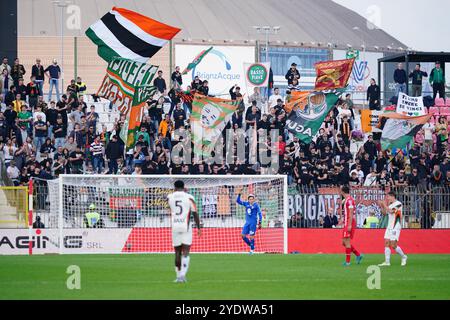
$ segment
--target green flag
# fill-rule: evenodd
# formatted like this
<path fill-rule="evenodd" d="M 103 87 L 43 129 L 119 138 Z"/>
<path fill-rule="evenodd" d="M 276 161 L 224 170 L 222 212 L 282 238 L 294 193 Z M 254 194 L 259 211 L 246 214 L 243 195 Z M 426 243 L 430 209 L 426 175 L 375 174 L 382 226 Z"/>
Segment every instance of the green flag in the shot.
<path fill-rule="evenodd" d="M 336 104 L 344 89 L 343 89 L 326 92 L 322 91 L 313 92 L 308 95 L 300 97 L 303 100 L 296 103 L 296 109 L 292 110 L 286 122 L 286 126 L 288 130 L 295 135 L 302 141 L 308 144 L 312 141 L 312 138 L 316 135 L 325 118 Z"/>
<path fill-rule="evenodd" d="M 382 150 L 385 150 L 395 148 L 402 149 L 412 142 L 414 137 L 424 124 L 428 122 L 431 116 L 432 115 L 426 115 L 422 116 L 412 117 L 407 116 L 396 113 L 388 113 L 380 115 L 380 119 L 382 117 L 388 118 L 387 119 L 381 129 L 382 129 L 381 144 Z"/>
<path fill-rule="evenodd" d="M 126 122 L 126 131 L 127 136 L 126 141 L 124 140 L 127 150 L 134 147 L 136 141 L 135 140 L 136 133 L 140 127 L 143 115 L 145 103 L 147 100 L 151 99 L 156 91 L 156 87 L 152 86 L 137 86 L 134 93 L 132 105 L 129 117 Z M 121 139 L 123 134 L 121 130 Z"/>
<path fill-rule="evenodd" d="M 187 67 L 183 70 L 182 75 L 184 75 L 186 74 L 196 67 L 202 60 L 213 48 L 214 47 L 211 47 L 206 50 L 201 51 L 194 59 L 191 63 L 189 63 Z"/>
<path fill-rule="evenodd" d="M 230 120 L 233 113 L 237 108 L 241 100 L 231 100 L 204 96 L 199 94 L 196 94 L 193 101 L 191 118 L 192 138 L 194 145 L 194 153 L 209 156 L 222 132 L 226 125 Z"/>

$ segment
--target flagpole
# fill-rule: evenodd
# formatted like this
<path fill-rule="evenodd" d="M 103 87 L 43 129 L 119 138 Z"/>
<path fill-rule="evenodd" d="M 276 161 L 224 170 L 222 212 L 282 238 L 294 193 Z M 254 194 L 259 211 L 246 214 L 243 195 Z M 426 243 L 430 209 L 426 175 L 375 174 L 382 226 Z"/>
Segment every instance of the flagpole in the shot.
<path fill-rule="evenodd" d="M 173 47 L 172 40 L 173 39 L 169 40 L 169 69 L 170 83 L 170 87 L 172 87 L 172 79 L 173 62 Z"/>

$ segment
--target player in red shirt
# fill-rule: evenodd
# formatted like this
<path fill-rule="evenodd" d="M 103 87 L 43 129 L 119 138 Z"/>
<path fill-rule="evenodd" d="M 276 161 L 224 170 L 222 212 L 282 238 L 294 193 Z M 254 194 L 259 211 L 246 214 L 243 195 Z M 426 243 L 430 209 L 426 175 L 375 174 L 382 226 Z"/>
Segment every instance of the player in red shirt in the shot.
<path fill-rule="evenodd" d="M 355 233 L 356 227 L 355 209 L 356 209 L 355 201 L 350 195 L 350 191 L 348 186 L 342 186 L 341 189 L 341 194 L 344 199 L 343 202 L 343 211 L 344 211 L 342 224 L 343 222 L 343 230 L 342 243 L 345 248 L 346 259 L 343 265 L 345 266 L 349 266 L 352 252 L 356 255 L 356 261 L 359 265 L 363 257 L 351 244 L 351 239 L 353 239 Z"/>

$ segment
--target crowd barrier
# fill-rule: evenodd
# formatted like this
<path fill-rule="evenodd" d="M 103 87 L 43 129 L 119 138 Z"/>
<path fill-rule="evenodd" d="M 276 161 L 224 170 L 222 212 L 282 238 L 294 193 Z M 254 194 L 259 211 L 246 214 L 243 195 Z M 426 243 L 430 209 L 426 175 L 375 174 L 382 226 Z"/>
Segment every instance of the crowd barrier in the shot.
<path fill-rule="evenodd" d="M 382 213 L 381 202 L 385 200 L 385 195 L 389 190 L 393 190 L 403 205 L 402 227 L 406 229 L 450 229 L 450 189 L 445 187 L 424 188 L 420 187 L 396 187 L 384 189 L 377 187 L 351 187 L 351 193 L 356 201 L 356 219 L 358 228 L 365 228 L 365 220 L 371 214 L 378 218 L 379 222 L 376 228 L 385 228 L 387 223 L 387 217 Z M 337 186 L 316 187 L 307 187 L 289 186 L 288 191 L 288 228 L 334 228 L 326 223 L 332 220 L 341 221 L 341 197 Z M 57 214 L 50 212 L 57 210 L 51 206 L 49 183 L 44 180 L 34 179 L 34 212 L 41 217 L 41 221 L 48 227 L 57 226 Z M 325 217 L 330 214 L 336 217 L 331 219 Z M 109 214 L 105 212 L 100 214 Z"/>

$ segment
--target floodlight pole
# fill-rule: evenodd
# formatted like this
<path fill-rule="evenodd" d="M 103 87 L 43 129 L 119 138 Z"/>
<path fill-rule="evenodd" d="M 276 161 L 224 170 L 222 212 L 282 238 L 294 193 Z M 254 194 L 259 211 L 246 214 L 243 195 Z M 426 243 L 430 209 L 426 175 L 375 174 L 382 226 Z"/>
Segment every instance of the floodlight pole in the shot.
<path fill-rule="evenodd" d="M 53 1 L 53 4 L 61 8 L 61 26 L 60 24 L 61 30 L 61 80 L 61 94 L 64 94 L 64 10 L 68 5 L 68 4 L 72 2 L 68 1 L 64 1 L 57 0 Z"/>

